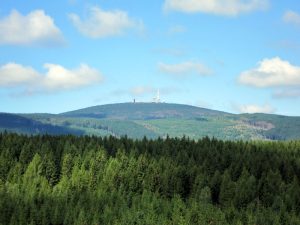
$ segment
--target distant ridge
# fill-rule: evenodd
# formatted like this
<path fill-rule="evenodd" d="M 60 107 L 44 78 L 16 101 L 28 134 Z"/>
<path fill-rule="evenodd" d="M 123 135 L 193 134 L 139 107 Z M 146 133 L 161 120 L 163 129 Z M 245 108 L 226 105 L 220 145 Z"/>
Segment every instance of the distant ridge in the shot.
<path fill-rule="evenodd" d="M 28 134 L 49 134 L 53 135 L 70 134 L 81 135 L 85 133 L 81 130 L 77 130 L 66 127 L 55 125 L 42 123 L 42 122 L 22 116 L 14 114 L 4 113 L 0 113 L 0 131 L 4 131 Z M 52 114 L 47 114 L 48 116 Z"/>
<path fill-rule="evenodd" d="M 73 111 L 67 112 L 60 114 L 66 116 L 75 116 L 84 117 L 101 118 L 122 119 L 137 120 L 157 119 L 172 118 L 176 118 L 187 119 L 196 118 L 200 116 L 208 116 L 229 115 L 229 113 L 213 110 L 187 105 L 171 103 L 117 103 L 115 104 L 111 104 L 95 106 L 90 107 Z"/>
<path fill-rule="evenodd" d="M 99 105 L 63 113 L 57 114 L 38 113 L 34 114 L 18 114 L 0 113 L 0 132 L 5 130 L 9 132 L 14 132 L 28 134 L 55 134 L 91 135 L 104 136 L 112 135 L 118 137 L 126 135 L 132 138 L 155 138 L 160 137 L 165 138 L 167 135 L 173 137 L 179 137 L 186 136 L 190 138 L 197 139 L 207 136 L 225 140 L 293 140 L 300 139 L 300 117 L 293 117 L 261 113 L 253 114 L 232 114 L 220 111 L 202 108 L 188 105 L 168 103 L 119 103 L 115 104 Z"/>

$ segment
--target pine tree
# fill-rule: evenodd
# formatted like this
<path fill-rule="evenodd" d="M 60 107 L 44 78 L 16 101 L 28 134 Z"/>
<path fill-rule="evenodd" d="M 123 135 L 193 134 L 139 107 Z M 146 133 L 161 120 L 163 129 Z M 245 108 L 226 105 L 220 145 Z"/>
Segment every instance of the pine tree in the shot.
<path fill-rule="evenodd" d="M 226 170 L 222 177 L 222 181 L 220 187 L 220 193 L 219 200 L 221 205 L 224 206 L 228 207 L 229 206 L 233 203 L 233 200 L 235 195 L 236 189 L 236 185 L 231 179 L 231 177 L 228 170 Z"/>

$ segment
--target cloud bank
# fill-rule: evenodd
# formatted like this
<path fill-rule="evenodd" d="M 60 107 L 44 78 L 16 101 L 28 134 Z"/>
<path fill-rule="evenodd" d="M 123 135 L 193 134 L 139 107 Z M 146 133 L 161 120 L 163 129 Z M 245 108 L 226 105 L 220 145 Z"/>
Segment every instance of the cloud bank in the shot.
<path fill-rule="evenodd" d="M 72 69 L 67 69 L 60 65 L 52 64 L 44 64 L 44 68 L 46 69 L 46 73 L 43 74 L 30 67 L 14 63 L 9 63 L 0 67 L 0 87 L 20 87 L 31 93 L 38 92 L 52 92 L 65 90 L 77 88 L 101 82 L 104 79 L 101 73 L 85 64 L 81 64 L 78 68 Z"/>
<path fill-rule="evenodd" d="M 199 62 L 189 61 L 187 61 L 185 62 L 180 63 L 176 64 L 172 64 L 160 63 L 158 64 L 158 68 L 160 72 L 169 74 L 177 76 L 184 76 L 192 74 L 195 74 L 203 76 L 211 75 L 212 73 L 212 71 L 207 67 L 203 64 Z"/>
<path fill-rule="evenodd" d="M 68 15 L 73 24 L 78 30 L 81 33 L 88 37 L 93 38 L 103 38 L 113 36 L 119 36 L 123 34 L 127 31 L 131 29 L 140 29 L 143 27 L 143 23 L 141 21 L 137 21 L 129 17 L 127 12 L 119 10 L 105 11 L 98 7 L 91 7 L 87 18 L 81 19 L 78 15 L 73 13 Z"/>
<path fill-rule="evenodd" d="M 165 0 L 164 7 L 164 11 L 176 11 L 186 13 L 206 13 L 218 15 L 232 16 L 236 16 L 240 14 L 258 10 L 263 10 L 267 8 L 269 4 L 268 0 L 210 0 Z"/>
<path fill-rule="evenodd" d="M 53 19 L 49 16 L 45 14 L 44 10 L 36 10 L 31 12 L 27 15 L 23 15 L 14 9 L 8 16 L 0 19 L 0 45 L 37 45 L 46 46 L 61 45 L 65 42 L 61 32 L 55 24 Z"/>
<path fill-rule="evenodd" d="M 264 59 L 258 63 L 257 67 L 241 73 L 239 77 L 239 81 L 241 84 L 248 85 L 260 88 L 271 87 L 294 86 L 300 86 L 300 67 L 292 65 L 290 62 L 283 60 L 278 57 L 268 59 Z"/>

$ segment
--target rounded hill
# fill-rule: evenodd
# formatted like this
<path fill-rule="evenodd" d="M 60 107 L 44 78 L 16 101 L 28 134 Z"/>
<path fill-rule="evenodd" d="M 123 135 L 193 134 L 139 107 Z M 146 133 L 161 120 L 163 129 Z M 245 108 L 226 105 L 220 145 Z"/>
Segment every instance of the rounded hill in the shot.
<path fill-rule="evenodd" d="M 220 116 L 228 113 L 208 109 L 187 105 L 180 104 L 162 103 L 118 103 L 116 104 L 110 104 L 90 107 L 73 111 L 63 113 L 60 115 L 68 116 L 81 117 L 104 118 L 118 119 L 139 120 L 155 119 L 176 118 L 186 119 L 193 118 L 197 118 L 203 116 Z"/>

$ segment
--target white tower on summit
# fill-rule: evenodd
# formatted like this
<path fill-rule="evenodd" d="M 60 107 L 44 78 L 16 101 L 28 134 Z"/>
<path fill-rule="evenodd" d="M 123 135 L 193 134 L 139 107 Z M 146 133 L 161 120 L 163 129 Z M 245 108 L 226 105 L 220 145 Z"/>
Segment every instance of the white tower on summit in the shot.
<path fill-rule="evenodd" d="M 153 102 L 156 103 L 160 103 L 161 102 L 160 97 L 160 92 L 158 88 L 156 97 L 153 98 Z"/>

